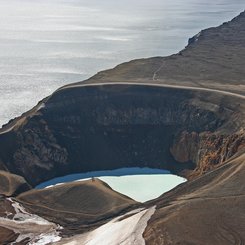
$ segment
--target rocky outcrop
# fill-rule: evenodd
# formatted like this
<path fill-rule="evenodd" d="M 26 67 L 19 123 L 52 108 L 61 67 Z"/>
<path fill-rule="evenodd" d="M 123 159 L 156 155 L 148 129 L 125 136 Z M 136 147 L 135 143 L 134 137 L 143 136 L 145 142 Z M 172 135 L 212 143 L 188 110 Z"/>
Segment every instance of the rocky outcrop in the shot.
<path fill-rule="evenodd" d="M 32 183 L 31 179 L 35 179 L 38 183 L 41 179 L 40 175 L 53 176 L 49 174 L 55 167 L 64 166 L 67 160 L 67 150 L 58 145 L 55 138 L 50 130 L 44 120 L 40 120 L 36 121 L 36 117 L 32 118 L 26 123 L 16 132 L 12 132 L 0 135 L 1 140 L 0 145 L 2 150 L 1 155 L 2 162 L 8 162 L 5 165 L 7 169 L 13 173 L 15 173 L 25 177 L 29 183 Z M 34 126 L 34 120 L 39 125 L 38 127 Z M 5 143 L 7 140 L 8 144 Z"/>
<path fill-rule="evenodd" d="M 195 132 L 188 133 L 187 131 L 184 131 L 176 138 L 173 144 L 170 149 L 170 151 L 176 161 L 184 163 L 187 162 L 191 161 L 194 162 L 198 162 L 198 158 L 199 142 L 200 141 L 199 134 Z"/>
<path fill-rule="evenodd" d="M 9 196 L 15 196 L 23 192 L 27 191 L 31 189 L 31 186 L 27 183 L 23 177 L 17 175 L 11 174 L 5 171 L 0 171 L 0 195 Z"/>
<path fill-rule="evenodd" d="M 182 132 L 179 136 L 175 138 L 175 141 L 173 145 L 170 150 L 172 154 L 176 161 L 181 162 L 186 162 L 191 161 L 197 163 L 197 166 L 193 172 L 187 177 L 190 178 L 200 176 L 207 172 L 224 163 L 233 156 L 237 153 L 243 150 L 245 146 L 245 135 L 244 130 L 243 130 L 231 135 L 220 134 L 209 132 L 204 132 L 200 133 L 192 132 L 190 133 L 186 131 Z"/>

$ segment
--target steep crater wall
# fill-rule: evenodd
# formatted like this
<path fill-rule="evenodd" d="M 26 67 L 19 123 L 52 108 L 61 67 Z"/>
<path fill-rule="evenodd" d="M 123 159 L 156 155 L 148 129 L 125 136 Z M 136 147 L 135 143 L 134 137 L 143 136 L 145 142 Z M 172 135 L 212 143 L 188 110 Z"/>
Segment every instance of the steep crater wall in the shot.
<path fill-rule="evenodd" d="M 27 181 L 33 185 L 57 176 L 73 173 L 97 170 L 113 169 L 123 167 L 150 167 L 167 169 L 174 173 L 191 177 L 199 175 L 222 163 L 235 154 L 245 145 L 244 133 L 242 129 L 242 113 L 239 108 L 240 103 L 239 99 L 230 101 L 230 97 L 219 93 L 212 93 L 205 91 L 194 91 L 185 89 L 167 88 L 143 85 L 113 84 L 109 85 L 85 86 L 61 89 L 48 98 L 39 109 L 29 114 L 17 128 L 0 136 L 1 160 L 9 171 L 25 177 Z"/>

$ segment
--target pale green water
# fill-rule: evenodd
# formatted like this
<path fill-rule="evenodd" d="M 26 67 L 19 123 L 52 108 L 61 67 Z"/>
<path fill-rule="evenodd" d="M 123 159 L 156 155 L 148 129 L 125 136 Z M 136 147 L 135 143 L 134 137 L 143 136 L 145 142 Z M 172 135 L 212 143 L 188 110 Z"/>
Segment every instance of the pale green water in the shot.
<path fill-rule="evenodd" d="M 142 175 L 115 177 L 100 177 L 100 179 L 108 184 L 115 190 L 130 197 L 136 201 L 143 202 L 156 198 L 166 192 L 172 189 L 178 185 L 186 181 L 184 178 L 177 176 L 169 174 L 162 175 Z"/>
<path fill-rule="evenodd" d="M 55 178 L 48 181 L 42 183 L 35 187 L 38 189 L 47 188 L 55 185 L 59 185 L 64 183 L 76 181 L 82 181 L 95 177 L 100 179 L 110 185 L 114 190 L 119 192 L 130 197 L 135 200 L 141 202 L 147 201 L 155 198 L 168 191 L 172 189 L 178 185 L 186 181 L 184 178 L 174 175 L 170 174 L 170 172 L 166 170 L 161 169 L 141 168 L 136 167 L 132 168 L 124 168 L 112 170 L 98 171 L 83 173 L 73 174 Z"/>

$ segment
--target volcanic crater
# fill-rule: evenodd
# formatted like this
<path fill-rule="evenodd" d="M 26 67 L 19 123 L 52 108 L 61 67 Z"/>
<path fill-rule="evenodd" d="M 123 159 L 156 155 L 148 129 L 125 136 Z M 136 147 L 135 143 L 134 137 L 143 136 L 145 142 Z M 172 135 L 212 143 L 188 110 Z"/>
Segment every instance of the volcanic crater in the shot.
<path fill-rule="evenodd" d="M 137 208 L 156 208 L 146 227 L 143 236 L 147 244 L 243 244 L 245 237 L 244 203 L 245 145 L 245 98 L 243 60 L 245 53 L 244 45 L 245 37 L 245 12 L 221 26 L 202 31 L 197 38 L 191 39 L 188 46 L 178 54 L 166 58 L 158 57 L 132 61 L 118 66 L 111 70 L 101 72 L 86 81 L 62 87 L 46 98 L 30 111 L 11 121 L 0 130 L 0 180 L 4 179 L 3 198 L 19 194 L 12 188 L 20 183 L 28 189 L 54 177 L 87 171 L 115 169 L 123 167 L 146 167 L 166 169 L 175 174 L 186 177 L 189 181 L 154 200 L 140 204 L 118 193 L 114 193 L 109 186 L 97 180 L 93 183 L 66 184 L 66 189 L 55 187 L 48 190 L 32 190 L 21 194 L 15 199 L 30 211 L 65 227 L 64 236 L 69 236 L 91 230 L 102 225 L 112 218 Z M 88 207 L 88 203 L 95 207 L 95 213 L 82 214 L 83 207 Z M 102 204 L 96 203 L 96 195 L 106 197 Z M 94 191 L 94 196 L 89 196 L 85 204 L 83 198 L 87 193 Z M 69 206 L 67 200 L 74 200 L 78 195 L 81 199 Z M 112 200 L 116 203 L 112 210 L 109 204 Z M 55 214 L 55 207 L 59 210 L 59 215 Z M 211 56 L 213 62 L 206 62 Z M 107 210 L 101 213 L 97 210 Z M 23 177 L 27 183 L 23 184 Z M 197 224 L 198 218 L 202 221 Z"/>

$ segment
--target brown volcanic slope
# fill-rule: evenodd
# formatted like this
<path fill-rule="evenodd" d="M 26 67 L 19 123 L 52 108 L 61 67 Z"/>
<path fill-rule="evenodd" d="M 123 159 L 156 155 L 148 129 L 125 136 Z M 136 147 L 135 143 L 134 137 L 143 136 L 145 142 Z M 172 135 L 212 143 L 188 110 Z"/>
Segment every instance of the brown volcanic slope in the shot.
<path fill-rule="evenodd" d="M 41 102 L 33 109 L 12 121 L 0 131 L 0 169 L 23 176 L 33 186 L 45 180 L 61 175 L 78 172 L 133 166 L 144 166 L 168 169 L 174 173 L 187 176 L 189 181 L 155 200 L 138 206 L 148 207 L 156 205 L 156 212 L 149 221 L 143 236 L 148 244 L 245 244 L 244 212 L 245 202 L 244 171 L 245 157 L 244 153 L 245 143 L 245 84 L 244 75 L 245 39 L 245 11 L 233 20 L 218 27 L 205 30 L 190 40 L 187 48 L 178 54 L 163 58 L 159 57 L 132 61 L 118 66 L 111 70 L 100 72 L 89 80 L 63 87 Z M 80 232 L 97 226 L 129 208 L 135 208 L 133 201 L 121 196 L 117 197 L 125 204 L 125 209 L 105 205 L 105 213 L 87 221 L 81 217 L 70 226 L 79 209 L 79 204 L 85 194 L 89 196 L 90 191 L 80 189 L 80 183 L 66 185 L 41 191 L 33 191 L 22 194 L 19 199 L 29 210 L 66 225 L 65 234 Z M 102 211 L 95 201 L 98 194 L 98 188 L 90 201 L 95 213 Z M 52 206 L 59 208 L 64 215 L 55 214 L 52 210 Z M 110 198 L 102 197 L 106 204 Z M 94 190 L 90 185 L 89 189 L 92 194 Z M 80 190 L 84 195 L 79 196 Z M 102 185 L 102 188 L 110 189 Z"/>
<path fill-rule="evenodd" d="M 3 227 L 1 224 L 0 227 L 0 244 L 11 244 L 11 242 L 15 242 L 18 236 L 18 234 L 12 230 L 6 227 Z M 5 198 L 0 196 L 0 221 L 2 217 L 6 218 L 6 214 L 10 214 L 10 213 L 14 214 L 15 213 L 10 201 L 9 201 Z M 11 219 L 13 216 L 12 214 L 12 216 Z"/>
<path fill-rule="evenodd" d="M 27 183 L 23 177 L 16 175 L 10 173 L 5 171 L 0 171 L 0 193 L 5 195 L 6 196 L 12 196 L 17 195 L 23 192 L 27 191 L 31 189 L 31 186 Z"/>
<path fill-rule="evenodd" d="M 245 204 L 245 185 L 244 181 L 245 171 L 245 152 L 215 170 L 193 181 L 188 182 L 178 187 L 155 200 L 148 203 L 146 206 L 157 205 L 157 210 L 148 223 L 147 228 L 143 234 L 147 244 L 162 244 L 166 245 L 175 244 L 187 245 L 192 244 L 204 245 L 211 244 L 219 245 L 244 244 L 245 240 L 245 214 L 244 210 Z"/>
<path fill-rule="evenodd" d="M 172 55 L 168 57 L 156 57 L 148 59 L 143 59 L 135 60 L 119 65 L 115 68 L 107 71 L 100 72 L 96 75 L 84 82 L 90 83 L 124 81 L 131 81 L 166 84 L 200 87 L 217 89 L 227 91 L 233 91 L 238 93 L 245 94 L 245 71 L 244 67 L 245 47 L 245 12 L 243 12 L 231 21 L 223 23 L 220 27 L 214 27 L 204 30 L 189 40 L 188 46 L 183 50 L 177 54 Z"/>
<path fill-rule="evenodd" d="M 74 233 L 76 229 L 80 232 L 87 229 L 95 223 L 97 226 L 114 216 L 131 208 L 137 204 L 137 202 L 126 196 L 114 191 L 105 183 L 98 179 L 92 179 L 94 180 L 89 180 L 64 184 L 40 190 L 32 190 L 19 195 L 17 200 L 24 205 L 31 211 L 52 221 L 58 223 L 66 228 L 65 233 Z"/>

